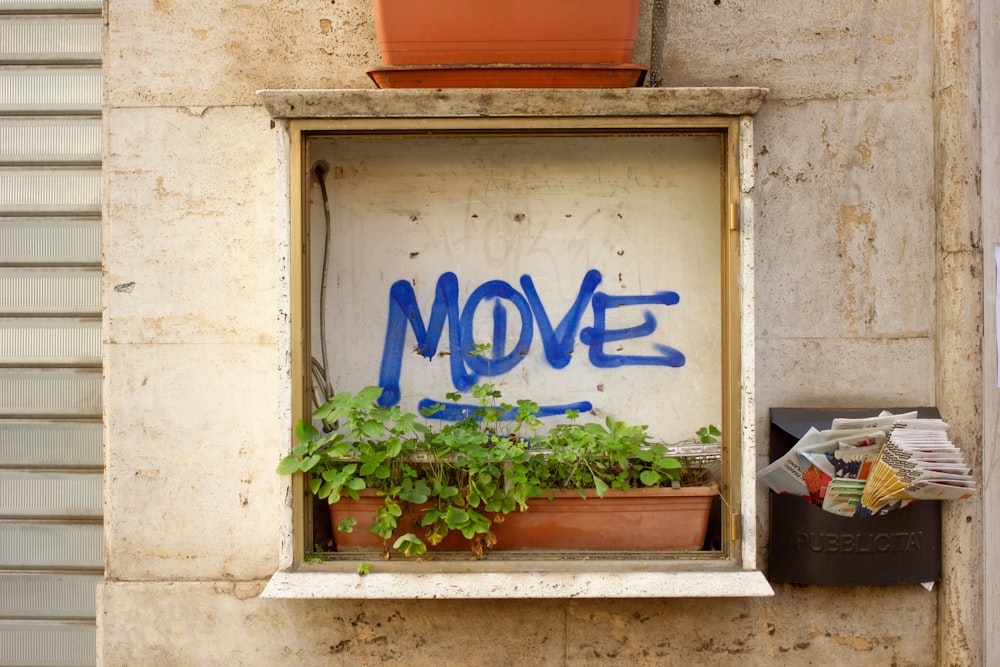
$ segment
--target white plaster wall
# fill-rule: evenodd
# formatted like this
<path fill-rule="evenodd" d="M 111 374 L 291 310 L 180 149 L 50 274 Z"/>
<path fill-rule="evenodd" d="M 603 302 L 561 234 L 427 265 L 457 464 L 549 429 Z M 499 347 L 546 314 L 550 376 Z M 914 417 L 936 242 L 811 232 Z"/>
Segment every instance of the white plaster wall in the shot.
<path fill-rule="evenodd" d="M 977 644 L 966 603 L 947 601 L 942 614 L 936 596 L 918 587 L 837 589 L 779 586 L 772 600 L 367 602 L 263 601 L 256 596 L 278 564 L 280 496 L 273 470 L 288 435 L 288 371 L 283 252 L 287 239 L 274 223 L 278 159 L 275 132 L 254 93 L 259 88 L 372 87 L 363 71 L 378 61 L 368 0 L 188 1 L 108 0 L 105 49 L 106 495 L 107 578 L 99 591 L 99 653 L 104 665 L 444 664 L 452 660 L 482 664 L 772 664 L 937 665 L 939 615 L 942 635 L 961 630 L 973 648 L 948 650 L 947 662 L 963 664 Z M 934 11 L 932 3 L 858 0 L 673 0 L 664 70 L 665 85 L 755 85 L 772 90 L 757 119 L 757 421 L 765 437 L 768 406 L 934 404 L 943 370 L 936 362 L 935 187 Z M 944 368 L 949 374 L 978 373 L 980 357 L 973 351 Z M 979 581 L 975 561 L 960 561 L 949 577 Z"/>

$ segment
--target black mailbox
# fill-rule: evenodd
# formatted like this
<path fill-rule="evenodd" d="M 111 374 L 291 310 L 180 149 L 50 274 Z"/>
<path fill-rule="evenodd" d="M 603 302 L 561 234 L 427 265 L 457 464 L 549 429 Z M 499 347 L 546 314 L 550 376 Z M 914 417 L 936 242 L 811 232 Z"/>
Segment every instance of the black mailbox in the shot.
<path fill-rule="evenodd" d="M 917 501 L 901 509 L 876 517 L 860 518 L 835 515 L 796 496 L 774 494 L 770 494 L 770 539 L 768 559 L 768 578 L 773 582 L 834 585 L 888 585 L 939 581 L 941 574 L 940 534 L 941 530 L 941 509 L 938 501 Z M 831 409 L 771 408 L 770 460 L 774 461 L 787 453 L 809 428 L 828 429 L 836 417 L 861 418 L 876 415 L 882 409 Z M 920 418 L 939 418 L 937 408 L 884 408 L 896 414 L 916 409 Z"/>

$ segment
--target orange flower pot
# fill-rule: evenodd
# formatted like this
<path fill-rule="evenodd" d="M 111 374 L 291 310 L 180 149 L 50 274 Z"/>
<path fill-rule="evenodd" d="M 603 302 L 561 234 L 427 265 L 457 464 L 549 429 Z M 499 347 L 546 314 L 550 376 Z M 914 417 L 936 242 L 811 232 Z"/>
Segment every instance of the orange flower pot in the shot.
<path fill-rule="evenodd" d="M 384 65 L 531 63 L 543 64 L 562 63 L 618 64 L 631 62 L 635 42 L 640 0 L 374 0 L 374 13 L 380 53 Z"/>
<path fill-rule="evenodd" d="M 587 490 L 584 498 L 576 490 L 552 491 L 550 497 L 530 500 L 528 511 L 503 515 L 493 529 L 498 541 L 493 550 L 540 551 L 566 550 L 581 551 L 700 551 L 705 540 L 712 499 L 718 492 L 717 485 L 699 487 L 634 489 L 629 491 L 608 491 L 603 498 L 598 498 L 595 491 Z M 371 493 L 363 493 L 358 502 L 345 498 L 329 507 L 334 527 L 349 515 L 358 522 L 352 533 L 335 532 L 335 539 L 340 550 L 382 549 L 382 539 L 367 530 L 383 500 Z M 412 532 L 423 538 L 418 507 L 401 516 L 396 535 Z M 471 545 L 453 530 L 441 544 L 430 550 L 465 551 Z"/>
<path fill-rule="evenodd" d="M 369 71 L 369 75 L 381 88 L 426 87 L 619 87 L 637 85 L 646 69 L 632 63 L 639 11 L 639 0 L 374 0 L 374 13 L 379 49 L 384 66 Z"/>
<path fill-rule="evenodd" d="M 405 506 L 403 513 L 397 520 L 397 529 L 387 545 L 383 543 L 383 539 L 369 530 L 375 519 L 376 513 L 384 504 L 384 498 L 376 495 L 373 491 L 364 490 L 359 492 L 359 499 L 355 500 L 345 497 L 330 506 L 330 517 L 338 550 L 381 549 L 385 546 L 391 548 L 395 539 L 406 533 L 413 533 L 424 540 L 424 530 L 420 523 L 422 511 L 430 505 Z M 451 531 L 441 543 L 432 547 L 428 545 L 428 550 L 447 551 L 461 551 L 470 549 L 470 543 L 457 531 Z M 337 530 L 338 523 L 351 516 L 357 522 L 352 531 L 348 533 Z"/>
<path fill-rule="evenodd" d="M 701 487 L 632 489 L 628 491 L 608 490 L 601 499 L 594 490 L 586 490 L 584 499 L 577 490 L 551 491 L 552 497 L 529 500 L 529 511 L 507 514 L 494 531 L 498 537 L 495 549 L 528 550 L 633 551 L 684 551 L 701 550 L 705 540 L 712 499 L 718 492 L 714 485 Z"/>

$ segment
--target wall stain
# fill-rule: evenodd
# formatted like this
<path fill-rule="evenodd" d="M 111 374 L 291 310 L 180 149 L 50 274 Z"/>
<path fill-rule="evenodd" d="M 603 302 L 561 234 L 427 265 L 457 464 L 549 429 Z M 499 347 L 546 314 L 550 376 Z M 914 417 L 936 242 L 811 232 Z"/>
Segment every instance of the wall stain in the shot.
<path fill-rule="evenodd" d="M 875 644 L 870 640 L 862 637 L 854 636 L 845 636 L 827 633 L 827 636 L 834 640 L 838 645 L 847 646 L 857 651 L 870 652 L 874 650 Z"/>
<path fill-rule="evenodd" d="M 836 256 L 842 260 L 842 276 L 839 282 L 842 290 L 840 312 L 844 318 L 847 331 L 857 334 L 871 326 L 876 318 L 874 289 L 871 269 L 878 255 L 875 243 L 877 236 L 877 227 L 868 208 L 862 205 L 844 204 L 836 211 Z"/>

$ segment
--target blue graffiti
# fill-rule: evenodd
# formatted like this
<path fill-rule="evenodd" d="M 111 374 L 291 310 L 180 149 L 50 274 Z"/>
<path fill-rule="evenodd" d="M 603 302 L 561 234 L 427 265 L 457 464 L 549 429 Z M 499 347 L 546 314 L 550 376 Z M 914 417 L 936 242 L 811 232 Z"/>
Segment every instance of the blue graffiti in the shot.
<path fill-rule="evenodd" d="M 444 403 L 426 398 L 419 401 L 418 408 L 421 414 L 431 414 L 431 418 L 447 421 L 458 421 L 477 414 L 475 413 L 483 408 L 477 404 Z M 590 411 L 593 407 L 589 400 L 565 404 L 542 406 L 533 414 L 538 417 L 563 416 L 569 409 L 581 413 Z M 517 407 L 502 413 L 499 418 L 500 421 L 512 421 L 516 418 Z"/>
<path fill-rule="evenodd" d="M 553 368 L 560 369 L 568 365 L 571 359 L 577 328 L 584 312 L 602 278 L 601 273 L 592 269 L 586 273 L 577 297 L 572 306 L 554 331 L 531 278 L 527 275 L 521 276 L 520 283 L 535 314 L 547 361 Z"/>
<path fill-rule="evenodd" d="M 532 343 L 536 322 L 547 362 L 552 368 L 561 369 L 570 363 L 578 330 L 580 342 L 589 347 L 589 360 L 597 368 L 608 368 L 635 365 L 678 367 L 685 365 L 685 356 L 679 350 L 662 344 L 653 344 L 659 355 L 618 355 L 605 352 L 605 344 L 652 335 L 657 327 L 657 320 L 648 309 L 644 310 L 642 323 L 622 329 L 607 329 L 606 314 L 609 309 L 641 305 L 676 305 L 680 295 L 669 290 L 649 295 L 611 296 L 596 290 L 602 279 L 601 272 L 592 269 L 586 273 L 573 304 L 554 328 L 530 276 L 523 275 L 519 281 L 524 294 L 503 280 L 489 280 L 474 290 L 460 310 L 458 278 L 453 272 L 442 273 L 437 282 L 429 320 L 425 323 L 411 284 L 402 279 L 390 287 L 388 320 L 378 382 L 383 389 L 380 404 L 387 406 L 399 403 L 401 370 L 408 326 L 413 331 L 416 352 L 427 359 L 434 359 L 447 320 L 450 375 L 455 389 L 461 392 L 469 391 L 481 377 L 503 375 L 517 366 L 526 356 Z M 484 301 L 492 301 L 491 347 L 488 354 L 476 351 L 473 328 L 477 311 Z M 508 351 L 508 304 L 516 309 L 522 322 L 518 339 Z M 567 408 L 586 412 L 592 408 L 588 401 L 568 405 L 544 406 L 539 414 L 544 416 L 564 413 Z M 473 406 L 449 405 L 435 417 L 446 419 L 459 419 Z M 594 325 L 580 330 L 580 323 L 588 305 L 593 307 Z M 425 398 L 420 406 L 438 404 Z"/>
<path fill-rule="evenodd" d="M 505 374 L 517 365 L 527 353 L 532 341 L 533 331 L 533 323 L 532 312 L 527 300 L 508 283 L 498 280 L 492 280 L 483 284 L 473 291 L 462 310 L 461 319 L 461 336 L 463 343 L 462 352 L 469 370 L 478 376 L 493 376 Z M 495 298 L 493 314 L 493 332 L 490 357 L 483 355 L 467 355 L 473 349 L 474 339 L 473 326 L 475 313 L 480 303 L 487 298 Z M 519 338 L 512 351 L 505 355 L 506 339 L 506 311 L 501 300 L 509 300 L 519 311 L 522 324 Z"/>
<path fill-rule="evenodd" d="M 628 365 L 656 365 L 672 367 L 682 367 L 685 363 L 685 356 L 679 350 L 662 344 L 653 345 L 660 352 L 660 356 L 642 355 L 609 355 L 604 352 L 603 347 L 605 343 L 648 336 L 655 331 L 657 323 L 651 312 L 646 309 L 643 313 L 644 320 L 642 324 L 622 329 L 606 330 L 605 317 L 607 309 L 633 305 L 648 304 L 676 305 L 679 301 L 679 294 L 667 291 L 645 296 L 629 296 L 611 297 L 603 293 L 595 294 L 592 301 L 595 326 L 585 328 L 580 335 L 580 341 L 590 347 L 589 356 L 591 362 L 595 367 L 610 368 Z"/>
<path fill-rule="evenodd" d="M 384 389 L 378 403 L 385 406 L 397 405 L 401 396 L 399 384 L 407 324 L 412 328 L 416 341 L 415 351 L 430 360 L 435 356 L 446 318 L 449 322 L 450 367 L 453 384 L 458 391 L 468 391 L 475 383 L 478 377 L 465 371 L 463 341 L 459 327 L 458 294 L 458 278 L 454 273 L 448 272 L 441 275 L 437 283 L 429 323 L 425 326 L 412 286 L 405 280 L 398 281 L 390 287 L 388 321 L 380 370 L 380 386 Z"/>

